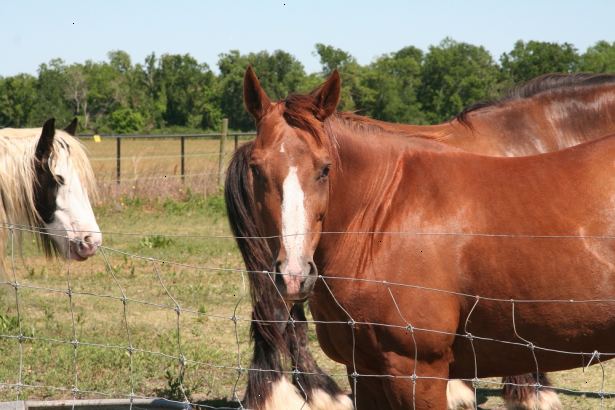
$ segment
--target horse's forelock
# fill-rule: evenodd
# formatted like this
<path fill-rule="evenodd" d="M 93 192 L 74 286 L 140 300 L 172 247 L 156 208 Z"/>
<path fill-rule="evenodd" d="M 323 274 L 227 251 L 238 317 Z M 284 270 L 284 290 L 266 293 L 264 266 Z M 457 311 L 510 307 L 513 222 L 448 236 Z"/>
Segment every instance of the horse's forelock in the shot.
<path fill-rule="evenodd" d="M 72 166 L 78 174 L 82 185 L 88 194 L 90 201 L 95 201 L 98 197 L 97 187 L 93 170 L 87 155 L 86 149 L 80 141 L 66 132 L 57 129 L 56 134 L 56 143 L 54 147 L 58 155 L 63 155 L 69 160 Z"/>
<path fill-rule="evenodd" d="M 333 145 L 331 139 L 325 134 L 324 130 L 323 123 L 317 119 L 315 115 L 319 110 L 313 97 L 309 95 L 291 94 L 282 102 L 284 106 L 283 117 L 289 125 L 308 132 L 314 139 L 318 146 L 324 147 L 330 152 Z"/>

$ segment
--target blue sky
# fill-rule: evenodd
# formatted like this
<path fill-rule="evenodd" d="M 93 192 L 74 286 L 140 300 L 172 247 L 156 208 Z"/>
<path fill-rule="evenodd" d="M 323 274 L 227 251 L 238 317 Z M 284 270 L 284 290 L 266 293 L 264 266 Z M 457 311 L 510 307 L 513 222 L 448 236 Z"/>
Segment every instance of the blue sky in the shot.
<path fill-rule="evenodd" d="M 39 64 L 58 57 L 69 63 L 91 60 L 105 61 L 107 51 L 119 49 L 129 52 L 135 62 L 140 62 L 152 51 L 159 55 L 165 53 L 188 53 L 215 69 L 219 54 L 235 49 L 245 52 L 282 49 L 295 55 L 305 66 L 308 72 L 319 71 L 318 58 L 313 55 L 314 45 L 319 42 L 336 46 L 352 53 L 362 65 L 368 63 L 379 55 L 397 50 L 407 45 L 414 45 L 425 50 L 448 35 L 456 40 L 485 46 L 497 59 L 502 52 L 509 51 L 518 39 L 573 43 L 581 52 L 599 40 L 615 41 L 615 1 L 526 1 L 467 0 L 463 1 L 361 1 L 291 0 L 167 1 L 145 0 L 68 1 L 0 0 L 0 76 L 7 76 L 22 72 L 35 74 Z"/>

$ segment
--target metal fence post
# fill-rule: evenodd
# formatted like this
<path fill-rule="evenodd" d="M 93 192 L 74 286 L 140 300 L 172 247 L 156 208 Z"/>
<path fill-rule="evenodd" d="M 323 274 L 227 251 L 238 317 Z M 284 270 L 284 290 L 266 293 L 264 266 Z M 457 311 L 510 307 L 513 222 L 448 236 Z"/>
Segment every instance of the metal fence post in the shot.
<path fill-rule="evenodd" d="M 224 165 L 225 145 L 226 138 L 228 131 L 228 118 L 224 118 L 222 122 L 222 127 L 220 139 L 219 163 L 218 172 L 218 186 L 222 186 L 223 176 Z"/>
<path fill-rule="evenodd" d="M 181 179 L 183 184 L 185 181 L 185 137 L 181 135 L 180 140 L 180 155 L 181 159 L 180 164 Z"/>
<path fill-rule="evenodd" d="M 240 135 L 236 134 L 234 136 L 234 151 L 236 151 L 238 147 L 238 140 L 239 136 Z"/>
<path fill-rule="evenodd" d="M 118 136 L 116 136 L 116 184 L 119 186 L 121 182 L 121 138 Z"/>

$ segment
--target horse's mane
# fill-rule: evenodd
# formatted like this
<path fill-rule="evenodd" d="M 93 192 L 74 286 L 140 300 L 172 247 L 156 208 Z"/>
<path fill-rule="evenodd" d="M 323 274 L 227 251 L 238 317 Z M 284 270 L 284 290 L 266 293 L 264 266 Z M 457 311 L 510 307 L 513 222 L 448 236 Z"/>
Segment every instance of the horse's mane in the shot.
<path fill-rule="evenodd" d="M 611 84 L 615 85 L 615 74 L 602 73 L 604 74 L 580 73 L 569 74 L 561 73 L 544 74 L 508 90 L 501 99 L 478 102 L 467 107 L 458 114 L 455 119 L 464 124 L 469 125 L 468 114 L 489 107 L 501 105 L 513 101 L 529 98 L 546 93 L 550 93 L 566 91 L 575 91 L 581 88 L 587 88 L 607 84 Z"/>
<path fill-rule="evenodd" d="M 354 131 L 370 134 L 377 133 L 384 133 L 396 135 L 406 135 L 409 133 L 400 129 L 397 124 L 393 124 L 377 120 L 364 116 L 359 115 L 353 112 L 337 112 L 329 118 L 329 122 L 338 124 L 339 125 L 350 128 Z"/>
<path fill-rule="evenodd" d="M 32 227 L 36 230 L 41 227 L 41 219 L 36 210 L 33 186 L 36 182 L 36 176 L 34 164 L 36 146 L 42 131 L 42 128 L 28 129 L 19 129 L 5 128 L 0 130 L 0 268 L 4 257 L 4 248 L 8 235 L 7 225 L 14 224 L 24 224 Z M 64 131 L 56 130 L 49 166 L 53 169 L 61 151 L 69 152 L 72 165 L 79 174 L 81 182 L 91 200 L 96 199 L 96 185 L 93 171 L 84 148 L 79 141 Z M 54 248 L 48 235 L 36 234 L 37 240 L 48 256 L 52 254 Z"/>
<path fill-rule="evenodd" d="M 321 122 L 316 118 L 315 114 L 319 110 L 314 104 L 314 99 L 310 95 L 292 94 L 283 100 L 284 108 L 283 116 L 289 125 L 305 130 L 314 136 L 318 144 L 330 148 L 329 144 L 335 144 L 335 141 L 330 141 L 330 138 L 323 138 Z M 350 129 L 354 132 L 369 135 L 376 133 L 384 133 L 392 135 L 409 136 L 409 131 L 400 128 L 398 124 L 393 124 L 359 115 L 353 112 L 335 112 L 325 120 L 324 125 L 325 133 L 333 137 L 335 136 L 335 131 L 344 128 Z M 412 133 L 412 135 L 420 138 L 433 139 L 438 139 L 433 135 L 423 134 L 417 131 Z"/>

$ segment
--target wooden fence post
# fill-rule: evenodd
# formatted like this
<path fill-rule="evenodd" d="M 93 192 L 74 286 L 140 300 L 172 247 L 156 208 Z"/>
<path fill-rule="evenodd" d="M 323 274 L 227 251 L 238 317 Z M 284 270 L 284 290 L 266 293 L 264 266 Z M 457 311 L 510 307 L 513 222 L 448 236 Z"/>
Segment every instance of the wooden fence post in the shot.
<path fill-rule="evenodd" d="M 218 174 L 218 186 L 221 186 L 223 181 L 224 162 L 225 150 L 225 144 L 226 138 L 228 131 L 228 118 L 224 118 L 222 122 L 222 127 L 220 139 L 219 161 Z"/>
<path fill-rule="evenodd" d="M 181 156 L 180 165 L 181 179 L 183 184 L 185 181 L 185 137 L 181 135 L 180 140 L 180 158 Z"/>
<path fill-rule="evenodd" d="M 119 186 L 121 182 L 121 138 L 118 136 L 116 136 L 116 184 Z"/>

